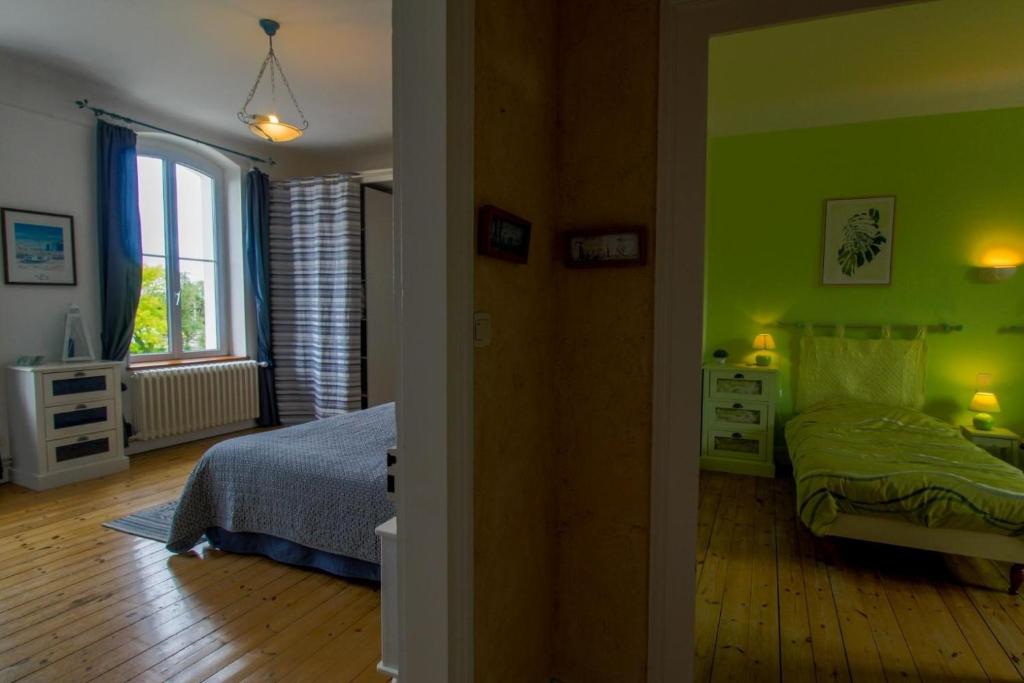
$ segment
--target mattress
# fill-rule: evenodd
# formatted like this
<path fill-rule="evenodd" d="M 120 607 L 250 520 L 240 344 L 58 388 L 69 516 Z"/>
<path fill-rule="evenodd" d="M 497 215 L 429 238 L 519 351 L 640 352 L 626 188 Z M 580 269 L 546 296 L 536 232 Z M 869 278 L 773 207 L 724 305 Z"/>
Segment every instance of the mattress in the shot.
<path fill-rule="evenodd" d="M 259 535 L 247 539 L 282 540 L 298 546 L 365 563 L 379 564 L 379 545 L 373 530 L 396 513 L 386 494 L 386 450 L 394 445 L 396 433 L 394 403 L 368 409 L 278 430 L 234 438 L 215 445 L 197 463 L 184 488 L 173 522 L 167 548 L 174 552 L 186 552 L 204 539 L 209 529 L 213 540 L 230 550 L 229 536 L 222 533 Z M 251 542 L 248 546 L 253 553 L 266 544 Z"/>
<path fill-rule="evenodd" d="M 902 519 L 919 525 L 1016 536 L 1024 535 L 1024 472 L 982 450 L 962 437 L 957 428 L 914 410 L 854 401 L 828 401 L 816 404 L 786 424 L 785 433 L 793 465 L 799 517 L 815 535 L 826 535 L 839 513 L 871 515 Z"/>

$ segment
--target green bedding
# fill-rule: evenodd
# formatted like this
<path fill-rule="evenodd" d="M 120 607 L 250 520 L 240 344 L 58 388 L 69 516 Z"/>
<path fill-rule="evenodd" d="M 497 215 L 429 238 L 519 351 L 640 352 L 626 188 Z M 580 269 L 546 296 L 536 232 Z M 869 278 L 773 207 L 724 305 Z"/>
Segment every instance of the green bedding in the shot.
<path fill-rule="evenodd" d="M 785 433 L 794 468 L 799 516 L 815 535 L 825 535 L 839 513 L 867 514 L 896 517 L 928 527 L 941 527 L 1014 536 L 1024 534 L 1024 472 L 996 458 L 962 438 L 957 428 L 915 411 L 876 404 L 850 401 L 828 401 L 816 404 L 786 424 Z"/>

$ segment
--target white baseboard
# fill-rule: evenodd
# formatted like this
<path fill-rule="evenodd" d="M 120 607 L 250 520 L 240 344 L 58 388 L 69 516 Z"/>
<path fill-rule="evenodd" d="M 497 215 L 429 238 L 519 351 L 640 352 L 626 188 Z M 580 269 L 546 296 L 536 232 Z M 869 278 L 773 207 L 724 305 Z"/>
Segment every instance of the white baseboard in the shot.
<path fill-rule="evenodd" d="M 129 445 L 125 450 L 125 454 L 129 456 L 137 455 L 149 451 L 164 448 L 194 441 L 251 429 L 257 426 L 254 420 L 247 420 L 198 431 L 185 433 L 168 437 L 148 440 L 130 441 Z"/>

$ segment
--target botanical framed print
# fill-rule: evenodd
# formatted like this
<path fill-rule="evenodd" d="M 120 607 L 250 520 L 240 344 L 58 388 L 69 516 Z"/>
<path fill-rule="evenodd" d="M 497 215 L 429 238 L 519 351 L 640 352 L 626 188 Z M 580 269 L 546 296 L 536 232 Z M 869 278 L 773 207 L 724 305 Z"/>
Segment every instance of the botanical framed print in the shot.
<path fill-rule="evenodd" d="M 893 250 L 895 204 L 896 198 L 892 196 L 830 199 L 825 201 L 822 258 L 822 285 L 889 285 L 891 281 Z"/>
<path fill-rule="evenodd" d="M 0 222 L 2 222 L 3 239 L 4 276 L 6 284 L 76 285 L 76 272 L 73 216 L 5 208 L 0 208 Z"/>
<path fill-rule="evenodd" d="M 644 228 L 600 228 L 567 232 L 565 236 L 566 244 L 565 262 L 567 266 L 576 268 L 591 267 L 607 267 L 641 265 L 646 264 L 646 234 Z"/>
<path fill-rule="evenodd" d="M 532 223 L 511 213 L 493 206 L 482 206 L 479 212 L 478 239 L 478 250 L 480 254 L 518 263 L 527 263 L 528 258 Z"/>

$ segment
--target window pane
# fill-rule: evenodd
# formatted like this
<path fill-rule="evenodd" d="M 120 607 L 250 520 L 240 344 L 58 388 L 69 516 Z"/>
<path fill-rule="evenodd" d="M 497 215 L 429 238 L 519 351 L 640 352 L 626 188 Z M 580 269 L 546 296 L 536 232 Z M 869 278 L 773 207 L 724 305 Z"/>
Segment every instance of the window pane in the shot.
<path fill-rule="evenodd" d="M 179 263 L 181 293 L 180 299 L 182 338 L 184 352 L 218 349 L 216 271 L 216 264 L 206 261 L 182 259 Z"/>
<path fill-rule="evenodd" d="M 167 282 L 165 260 L 160 257 L 145 256 L 143 260 L 142 287 L 139 305 L 136 315 L 134 332 L 130 350 L 130 354 L 168 353 L 170 349 L 168 338 L 168 329 Z"/>
<path fill-rule="evenodd" d="M 165 237 L 165 223 L 163 161 L 159 158 L 141 156 L 137 157 L 139 191 L 139 204 L 142 232 L 143 253 L 162 256 L 166 254 Z"/>
<path fill-rule="evenodd" d="M 178 236 L 179 258 L 211 260 L 215 259 L 213 180 L 208 176 L 184 165 L 177 164 L 175 168 L 176 179 Z"/>

